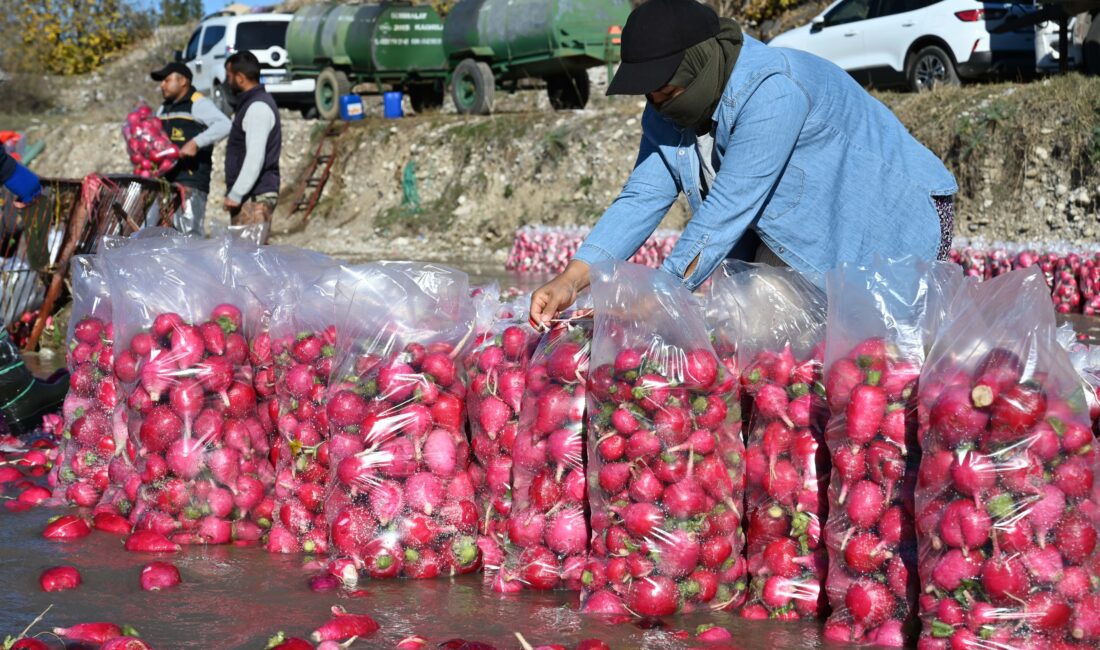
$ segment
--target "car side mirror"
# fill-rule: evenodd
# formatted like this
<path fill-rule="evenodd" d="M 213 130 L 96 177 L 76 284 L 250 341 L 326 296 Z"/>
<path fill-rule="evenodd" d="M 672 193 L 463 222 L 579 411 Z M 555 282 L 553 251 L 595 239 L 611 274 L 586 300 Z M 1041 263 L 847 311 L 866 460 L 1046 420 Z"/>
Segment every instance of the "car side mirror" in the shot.
<path fill-rule="evenodd" d="M 817 33 L 823 30 L 825 26 L 824 17 L 818 17 L 813 20 L 811 24 L 811 28 L 810 33 L 812 34 Z"/>
<path fill-rule="evenodd" d="M 174 61 L 179 62 L 183 62 L 184 60 L 183 51 L 179 50 L 175 50 L 173 53 Z"/>

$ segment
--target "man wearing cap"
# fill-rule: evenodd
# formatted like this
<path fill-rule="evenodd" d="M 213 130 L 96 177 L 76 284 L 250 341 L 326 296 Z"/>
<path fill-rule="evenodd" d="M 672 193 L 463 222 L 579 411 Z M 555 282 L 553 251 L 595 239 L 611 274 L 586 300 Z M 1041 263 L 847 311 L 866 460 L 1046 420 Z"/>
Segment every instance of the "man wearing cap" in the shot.
<path fill-rule="evenodd" d="M 815 278 L 843 262 L 866 263 L 877 254 L 894 259 L 912 254 L 927 259 L 945 258 L 951 239 L 956 181 L 939 159 L 911 136 L 893 114 L 836 65 L 805 52 L 770 47 L 742 33 L 738 23 L 693 0 L 649 0 L 630 13 L 622 34 L 621 64 L 606 94 L 645 95 L 648 101 L 642 119 L 642 137 L 636 164 L 623 190 L 605 212 L 562 274 L 532 294 L 531 319 L 545 325 L 588 285 L 589 265 L 600 261 L 629 259 L 652 233 L 682 191 L 693 215 L 662 267 L 694 291 L 728 257 L 790 266 Z"/>
<path fill-rule="evenodd" d="M 183 195 L 181 205 L 172 218 L 172 226 L 181 233 L 203 236 L 206 204 L 210 188 L 214 144 L 228 136 L 231 126 L 230 120 L 213 102 L 192 87 L 192 71 L 183 63 L 173 62 L 150 74 L 153 80 L 159 82 L 164 101 L 157 113 L 170 140 L 180 148 L 180 159 L 174 168 L 165 176 L 165 180 L 179 185 Z"/>

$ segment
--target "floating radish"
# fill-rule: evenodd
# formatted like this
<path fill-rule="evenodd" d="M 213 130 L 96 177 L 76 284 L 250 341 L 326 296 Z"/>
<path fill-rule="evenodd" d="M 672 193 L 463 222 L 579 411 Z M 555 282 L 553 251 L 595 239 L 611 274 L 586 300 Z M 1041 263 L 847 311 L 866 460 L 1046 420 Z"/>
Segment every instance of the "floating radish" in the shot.
<path fill-rule="evenodd" d="M 47 569 L 40 575 L 40 585 L 43 592 L 55 592 L 71 590 L 79 587 L 82 581 L 80 573 L 75 567 L 67 566 L 60 566 Z"/>
<path fill-rule="evenodd" d="M 180 584 L 181 580 L 180 574 L 178 570 L 174 565 L 164 562 L 153 562 L 143 567 L 140 576 L 140 580 L 141 586 L 144 591 L 157 591 L 169 588 Z"/>

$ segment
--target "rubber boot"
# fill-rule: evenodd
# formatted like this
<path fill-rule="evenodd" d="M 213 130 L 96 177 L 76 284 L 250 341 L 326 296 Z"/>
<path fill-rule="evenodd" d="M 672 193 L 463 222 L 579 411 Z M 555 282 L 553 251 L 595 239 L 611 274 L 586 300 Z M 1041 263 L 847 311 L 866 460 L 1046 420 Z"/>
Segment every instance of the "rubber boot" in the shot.
<path fill-rule="evenodd" d="M 4 330 L 0 330 L 0 414 L 10 433 L 19 436 L 33 431 L 41 424 L 43 416 L 61 409 L 69 386 L 68 372 L 57 373 L 48 381 L 37 380 L 27 368 L 18 349 Z"/>

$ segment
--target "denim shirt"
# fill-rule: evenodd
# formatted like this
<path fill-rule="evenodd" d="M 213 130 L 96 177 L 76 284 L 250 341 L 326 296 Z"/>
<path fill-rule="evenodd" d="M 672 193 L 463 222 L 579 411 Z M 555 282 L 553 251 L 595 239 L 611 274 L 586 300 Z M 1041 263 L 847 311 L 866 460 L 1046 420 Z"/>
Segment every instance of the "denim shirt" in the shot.
<path fill-rule="evenodd" d="M 590 265 L 606 259 L 628 259 L 654 231 L 681 191 L 686 195 L 693 215 L 662 269 L 680 278 L 692 290 L 704 283 L 748 229 L 753 228 L 765 244 L 790 266 L 815 278 L 844 262 L 867 264 L 876 253 L 893 259 L 911 255 L 934 261 L 941 237 L 939 220 L 931 196 L 949 196 L 958 191 L 956 181 L 937 156 L 913 138 L 888 108 L 872 97 L 845 72 L 828 61 L 801 51 L 770 47 L 748 36 L 714 115 L 714 156 L 721 162 L 712 189 L 700 196 L 700 167 L 693 130 L 682 130 L 648 104 L 642 118 L 642 137 L 637 161 L 628 181 L 574 256 Z M 683 276 L 696 256 L 700 259 L 690 278 Z"/>

